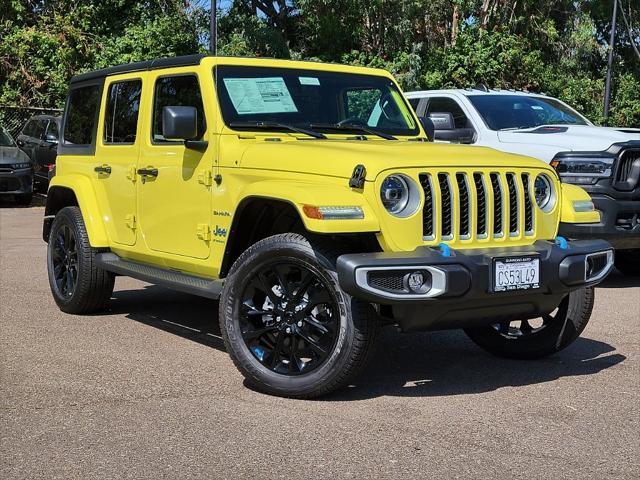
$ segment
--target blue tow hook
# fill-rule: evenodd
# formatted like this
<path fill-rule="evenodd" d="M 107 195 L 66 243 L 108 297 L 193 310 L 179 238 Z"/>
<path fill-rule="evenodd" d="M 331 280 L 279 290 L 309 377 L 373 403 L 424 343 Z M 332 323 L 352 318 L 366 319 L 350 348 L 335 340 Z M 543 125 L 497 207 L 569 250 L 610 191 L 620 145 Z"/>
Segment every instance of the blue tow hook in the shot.
<path fill-rule="evenodd" d="M 557 236 L 555 240 L 555 242 L 561 249 L 565 250 L 569 248 L 567 239 L 561 236 Z"/>
<path fill-rule="evenodd" d="M 444 243 L 440 243 L 438 246 L 443 257 L 451 257 L 452 255 L 452 251 L 449 245 L 448 245 Z"/>

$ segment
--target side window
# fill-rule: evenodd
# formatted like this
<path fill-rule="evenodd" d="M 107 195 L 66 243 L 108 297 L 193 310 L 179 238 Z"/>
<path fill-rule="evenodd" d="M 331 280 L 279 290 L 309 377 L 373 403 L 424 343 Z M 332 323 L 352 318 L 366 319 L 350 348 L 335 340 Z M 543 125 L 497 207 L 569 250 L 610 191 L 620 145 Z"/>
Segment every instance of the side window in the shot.
<path fill-rule="evenodd" d="M 205 116 L 200 89 L 197 77 L 193 75 L 180 75 L 182 76 L 166 77 L 160 78 L 156 81 L 154 99 L 152 139 L 157 143 L 169 142 L 162 136 L 162 111 L 165 106 L 191 106 L 197 108 L 198 135 L 198 139 L 201 139 L 205 132 L 206 127 Z"/>
<path fill-rule="evenodd" d="M 134 143 L 136 138 L 138 115 L 139 111 L 142 86 L 141 80 L 131 80 L 111 84 L 107 96 L 107 104 L 105 110 L 104 128 L 103 139 L 105 144 L 121 144 Z"/>
<path fill-rule="evenodd" d="M 32 120 L 28 122 L 25 126 L 22 131 L 22 134 L 26 136 L 34 136 L 31 134 L 35 133 L 36 127 L 36 122 Z"/>
<path fill-rule="evenodd" d="M 59 132 L 57 124 L 55 120 L 51 120 L 49 123 L 46 134 L 47 139 L 48 138 L 57 140 L 59 136 Z"/>
<path fill-rule="evenodd" d="M 68 105 L 66 115 L 64 133 L 64 143 L 72 145 L 89 145 L 93 144 L 94 134 L 96 127 L 97 114 L 100 98 L 101 88 L 98 84 L 72 89 L 69 95 Z"/>
<path fill-rule="evenodd" d="M 453 99 L 445 97 L 435 97 L 430 99 L 427 109 L 427 115 L 434 113 L 451 113 L 453 117 L 455 128 L 457 129 L 470 127 L 468 120 L 464 112 L 458 103 Z"/>

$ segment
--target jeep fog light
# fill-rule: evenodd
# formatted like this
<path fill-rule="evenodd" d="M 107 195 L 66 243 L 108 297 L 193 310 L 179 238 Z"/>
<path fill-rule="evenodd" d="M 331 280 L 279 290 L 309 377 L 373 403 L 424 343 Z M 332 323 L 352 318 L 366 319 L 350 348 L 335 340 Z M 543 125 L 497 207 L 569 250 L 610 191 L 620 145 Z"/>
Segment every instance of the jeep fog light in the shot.
<path fill-rule="evenodd" d="M 381 186 L 380 195 L 382 203 L 386 210 L 391 214 L 395 216 L 404 218 L 409 216 L 416 212 L 420 204 L 420 195 L 416 183 L 410 178 L 404 175 L 398 174 L 392 174 L 385 178 Z"/>
<path fill-rule="evenodd" d="M 574 211 L 579 212 L 591 212 L 595 210 L 594 203 L 590 200 L 580 200 L 578 201 L 573 201 L 573 207 Z"/>
<path fill-rule="evenodd" d="M 303 211 L 308 218 L 323 220 L 357 219 L 364 219 L 364 213 L 361 207 L 357 206 L 319 206 L 303 205 Z"/>
<path fill-rule="evenodd" d="M 428 272 L 419 271 L 415 271 L 410 273 L 405 276 L 404 282 L 406 286 L 411 292 L 419 294 L 423 294 L 427 292 L 431 289 L 431 274 Z"/>

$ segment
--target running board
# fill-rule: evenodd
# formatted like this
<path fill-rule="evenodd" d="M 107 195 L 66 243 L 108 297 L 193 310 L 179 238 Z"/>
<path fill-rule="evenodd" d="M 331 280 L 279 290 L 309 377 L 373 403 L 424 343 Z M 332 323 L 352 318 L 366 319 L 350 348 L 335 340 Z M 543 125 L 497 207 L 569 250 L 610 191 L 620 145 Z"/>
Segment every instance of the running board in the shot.
<path fill-rule="evenodd" d="M 107 271 L 118 274 L 135 278 L 147 282 L 191 294 L 217 300 L 220 296 L 222 289 L 223 282 L 190 275 L 177 271 L 160 268 L 123 259 L 113 253 L 107 252 L 105 253 L 100 253 L 96 255 L 96 262 L 99 267 Z"/>

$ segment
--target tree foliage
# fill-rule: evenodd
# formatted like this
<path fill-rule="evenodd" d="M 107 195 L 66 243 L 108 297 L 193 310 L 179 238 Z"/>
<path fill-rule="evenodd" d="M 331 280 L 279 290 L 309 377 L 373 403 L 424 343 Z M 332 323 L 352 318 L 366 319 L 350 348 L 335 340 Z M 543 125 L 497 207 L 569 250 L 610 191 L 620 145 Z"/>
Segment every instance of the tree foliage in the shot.
<path fill-rule="evenodd" d="M 485 86 L 542 91 L 561 98 L 597 122 L 601 121 L 606 65 L 613 0 L 229 0 L 219 15 L 219 53 L 226 55 L 261 56 L 328 61 L 380 67 L 393 71 L 405 89 Z M 125 0 L 2 0 L 0 59 L 0 102 L 46 106 L 61 105 L 70 75 L 83 71 L 124 62 L 203 51 L 208 39 L 208 2 L 180 0 L 139 1 Z M 633 42 L 640 43 L 640 7 L 635 0 L 620 0 L 615 53 L 611 124 L 640 126 L 640 57 L 633 48 Z"/>

